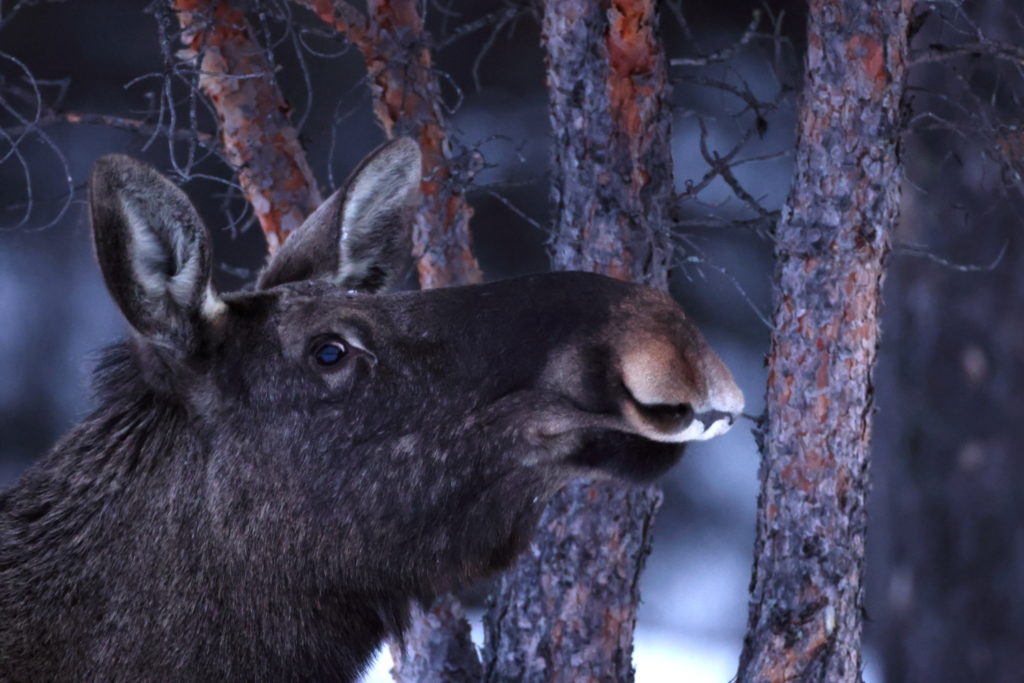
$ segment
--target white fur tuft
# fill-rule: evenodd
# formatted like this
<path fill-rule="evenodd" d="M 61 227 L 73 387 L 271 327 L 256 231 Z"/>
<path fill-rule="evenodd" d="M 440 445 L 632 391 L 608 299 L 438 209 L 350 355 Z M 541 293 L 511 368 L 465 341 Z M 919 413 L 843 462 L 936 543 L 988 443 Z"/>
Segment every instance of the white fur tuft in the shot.
<path fill-rule="evenodd" d="M 188 241 L 188 236 L 182 230 L 161 230 L 159 226 L 173 224 L 174 216 L 147 216 L 136 201 L 122 199 L 122 206 L 129 228 L 129 259 L 138 283 L 144 291 L 146 297 L 154 303 L 169 295 L 174 303 L 181 307 L 190 305 L 206 274 L 203 270 L 200 251 Z"/>

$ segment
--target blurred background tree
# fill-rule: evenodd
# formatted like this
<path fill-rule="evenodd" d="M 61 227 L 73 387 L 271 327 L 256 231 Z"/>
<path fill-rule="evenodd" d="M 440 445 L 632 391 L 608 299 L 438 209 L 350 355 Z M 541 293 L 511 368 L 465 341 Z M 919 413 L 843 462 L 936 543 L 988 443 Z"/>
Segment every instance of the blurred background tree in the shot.
<path fill-rule="evenodd" d="M 985 0 L 971 3 L 936 3 L 919 13 L 908 89 L 909 115 L 904 135 L 907 170 L 901 237 L 904 249 L 925 258 L 894 258 L 885 317 L 876 449 L 876 499 L 871 514 L 887 523 L 870 526 L 871 564 L 877 566 L 868 595 L 869 633 L 878 639 L 888 678 L 893 681 L 1019 681 L 1024 661 L 1019 643 L 1024 642 L 1024 418 L 1024 256 L 1021 227 L 1024 161 L 1022 101 L 1024 94 L 1024 25 L 1019 4 Z"/>

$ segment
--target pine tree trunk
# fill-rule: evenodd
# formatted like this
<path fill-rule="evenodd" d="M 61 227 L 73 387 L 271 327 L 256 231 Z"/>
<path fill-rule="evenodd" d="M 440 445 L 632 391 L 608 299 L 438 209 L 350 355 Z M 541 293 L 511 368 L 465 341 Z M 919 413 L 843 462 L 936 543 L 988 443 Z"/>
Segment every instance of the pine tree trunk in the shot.
<path fill-rule="evenodd" d="M 471 637 L 471 629 L 461 603 L 453 595 L 442 595 L 435 599 L 426 611 L 414 605 L 411 623 L 399 642 L 395 637 L 388 640 L 394 663 L 391 673 L 395 683 L 424 683 L 435 681 L 446 683 L 478 683 L 481 679 L 481 664 Z"/>
<path fill-rule="evenodd" d="M 653 0 L 548 0 L 543 21 L 554 148 L 553 153 L 554 199 L 558 220 L 551 242 L 554 268 L 594 271 L 666 288 L 670 257 L 668 213 L 673 203 L 667 80 Z M 639 600 L 638 579 L 650 547 L 653 516 L 661 497 L 655 488 L 627 488 L 620 484 L 580 482 L 568 487 L 549 504 L 530 549 L 503 579 L 500 594 L 486 616 L 485 681 L 629 681 L 633 679 L 632 640 Z"/>
<path fill-rule="evenodd" d="M 799 114 L 795 180 L 777 230 L 772 343 L 768 363 L 767 415 L 748 630 L 739 667 L 738 681 L 860 681 L 864 554 L 873 391 L 871 374 L 879 340 L 878 316 L 884 263 L 898 215 L 902 169 L 898 153 L 911 0 L 811 0 L 804 91 Z"/>

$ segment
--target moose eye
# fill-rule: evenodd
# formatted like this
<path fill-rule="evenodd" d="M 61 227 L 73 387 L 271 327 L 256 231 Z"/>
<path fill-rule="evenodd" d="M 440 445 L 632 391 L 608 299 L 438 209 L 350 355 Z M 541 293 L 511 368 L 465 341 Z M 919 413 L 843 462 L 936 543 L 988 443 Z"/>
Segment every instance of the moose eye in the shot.
<path fill-rule="evenodd" d="M 337 365 L 344 357 L 347 353 L 347 348 L 341 341 L 333 340 L 316 345 L 313 355 L 318 365 L 325 368 Z"/>

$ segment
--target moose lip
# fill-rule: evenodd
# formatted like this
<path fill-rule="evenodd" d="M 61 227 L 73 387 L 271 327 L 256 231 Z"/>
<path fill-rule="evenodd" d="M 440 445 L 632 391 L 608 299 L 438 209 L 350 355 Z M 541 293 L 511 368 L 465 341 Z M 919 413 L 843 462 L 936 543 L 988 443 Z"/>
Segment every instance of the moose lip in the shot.
<path fill-rule="evenodd" d="M 623 382 L 622 387 L 625 397 L 623 404 L 623 413 L 628 422 L 632 423 L 638 434 L 654 441 L 670 443 L 679 443 L 696 440 L 706 440 L 730 430 L 736 415 L 715 409 L 696 414 L 689 403 L 667 404 L 647 404 L 639 401 Z"/>

